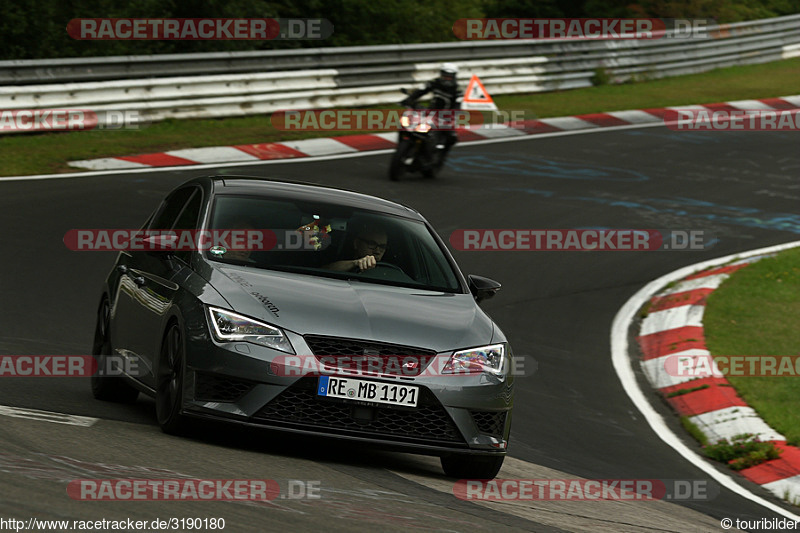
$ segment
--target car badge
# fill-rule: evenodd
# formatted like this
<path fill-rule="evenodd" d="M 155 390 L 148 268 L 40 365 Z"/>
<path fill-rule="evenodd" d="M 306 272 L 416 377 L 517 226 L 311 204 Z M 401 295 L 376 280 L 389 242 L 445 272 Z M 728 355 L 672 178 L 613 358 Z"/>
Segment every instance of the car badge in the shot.
<path fill-rule="evenodd" d="M 212 255 L 217 256 L 223 256 L 227 251 L 227 249 L 221 246 L 213 246 L 209 251 Z"/>

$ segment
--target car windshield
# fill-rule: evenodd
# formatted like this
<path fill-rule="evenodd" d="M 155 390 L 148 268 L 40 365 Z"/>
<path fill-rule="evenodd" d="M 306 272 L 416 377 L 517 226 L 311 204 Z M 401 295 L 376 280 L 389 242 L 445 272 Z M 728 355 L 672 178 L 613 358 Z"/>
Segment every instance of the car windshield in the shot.
<path fill-rule="evenodd" d="M 233 229 L 251 230 L 258 240 L 262 234 L 265 249 L 228 250 L 218 245 L 205 252 L 207 258 L 214 261 L 264 269 L 284 271 L 310 275 L 449 292 L 461 292 L 458 276 L 443 250 L 424 223 L 390 215 L 338 205 L 292 199 L 231 195 L 219 195 L 215 197 L 208 229 L 220 232 Z M 374 259 L 357 262 L 368 255 Z"/>

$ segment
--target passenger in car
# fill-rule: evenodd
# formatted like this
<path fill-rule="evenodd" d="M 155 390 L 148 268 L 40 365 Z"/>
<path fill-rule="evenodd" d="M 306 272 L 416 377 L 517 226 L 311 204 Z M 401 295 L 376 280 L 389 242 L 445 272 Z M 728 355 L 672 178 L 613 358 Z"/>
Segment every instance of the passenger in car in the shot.
<path fill-rule="evenodd" d="M 388 243 L 388 239 L 386 231 L 380 227 L 370 227 L 364 226 L 357 232 L 355 237 L 352 242 L 352 252 L 351 259 L 344 259 L 329 264 L 323 267 L 331 270 L 344 271 L 360 271 L 372 269 L 384 257 Z"/>

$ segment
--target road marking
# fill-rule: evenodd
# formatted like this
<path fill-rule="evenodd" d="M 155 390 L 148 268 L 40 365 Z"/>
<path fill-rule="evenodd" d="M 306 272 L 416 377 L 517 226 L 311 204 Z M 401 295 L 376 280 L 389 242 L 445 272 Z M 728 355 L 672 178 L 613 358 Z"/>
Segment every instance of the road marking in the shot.
<path fill-rule="evenodd" d="M 84 168 L 95 170 L 109 169 L 113 170 L 118 169 L 124 169 L 128 170 L 135 169 L 151 168 L 147 165 L 112 157 L 110 158 L 104 158 L 88 160 L 75 161 L 69 162 L 72 163 L 79 164 Z"/>
<path fill-rule="evenodd" d="M 168 155 L 202 163 L 220 163 L 246 161 L 260 161 L 257 157 L 236 148 L 228 146 L 219 146 L 215 147 L 195 148 L 182 149 L 163 152 Z"/>
<path fill-rule="evenodd" d="M 62 413 L 0 405 L 0 415 L 18 418 L 49 422 L 63 424 L 87 427 L 91 426 L 99 420 L 98 418 L 87 417 Z"/>
<path fill-rule="evenodd" d="M 631 359 L 628 353 L 628 332 L 631 324 L 640 308 L 656 293 L 670 283 L 684 278 L 698 271 L 737 259 L 779 251 L 800 246 L 800 241 L 794 241 L 789 243 L 731 255 L 687 266 L 667 274 L 649 283 L 630 298 L 620 309 L 614 318 L 610 335 L 612 363 L 626 393 L 659 438 L 679 453 L 690 463 L 733 492 L 789 519 L 799 521 L 800 517 L 754 494 L 740 485 L 730 476 L 719 471 L 704 458 L 688 447 L 667 425 L 663 417 L 655 410 L 638 384 Z"/>

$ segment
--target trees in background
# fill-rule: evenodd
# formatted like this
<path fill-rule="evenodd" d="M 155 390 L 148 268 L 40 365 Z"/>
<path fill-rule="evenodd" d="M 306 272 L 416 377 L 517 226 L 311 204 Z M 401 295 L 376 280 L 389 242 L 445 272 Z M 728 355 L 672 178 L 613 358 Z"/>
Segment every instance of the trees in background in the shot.
<path fill-rule="evenodd" d="M 502 17 L 621 17 L 715 18 L 718 22 L 732 22 L 800 13 L 800 0 L 597 0 L 276 0 L 0 0 L 0 59 L 11 59 L 176 53 L 409 43 L 456 41 L 452 31 L 454 21 L 461 18 Z M 328 40 L 278 41 L 78 41 L 67 36 L 66 25 L 72 18 L 97 18 L 101 17 L 231 18 L 267 17 L 272 18 L 326 18 L 334 24 L 334 33 Z"/>

